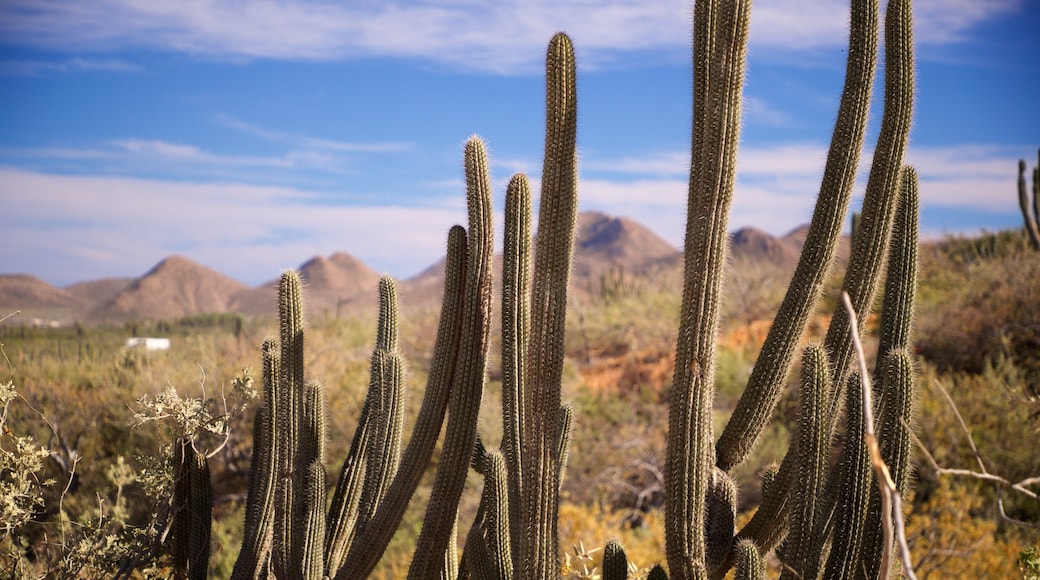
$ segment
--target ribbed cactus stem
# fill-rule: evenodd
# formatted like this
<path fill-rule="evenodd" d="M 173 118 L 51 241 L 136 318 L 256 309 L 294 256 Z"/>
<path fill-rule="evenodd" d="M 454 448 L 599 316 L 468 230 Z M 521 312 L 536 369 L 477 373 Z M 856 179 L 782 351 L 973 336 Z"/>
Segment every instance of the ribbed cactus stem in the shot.
<path fill-rule="evenodd" d="M 507 480 L 508 476 L 503 455 L 499 451 L 483 451 L 480 458 L 475 461 L 475 468 L 484 475 L 484 487 L 477 515 L 468 535 L 464 553 L 465 569 L 473 579 L 503 580 L 513 578 L 513 569 L 510 532 L 508 490 Z"/>
<path fill-rule="evenodd" d="M 491 269 L 493 241 L 490 176 L 483 143 L 477 138 L 470 138 L 465 147 L 465 162 L 469 219 L 469 241 L 464 304 L 462 314 L 462 329 L 458 351 L 458 360 L 449 403 L 449 413 L 442 453 L 408 578 L 425 579 L 439 577 L 445 573 L 445 560 L 457 516 L 457 510 L 476 438 L 476 426 L 485 376 L 490 327 L 492 298 Z"/>
<path fill-rule="evenodd" d="M 885 70 L 884 111 L 861 215 L 861 223 L 842 287 L 850 295 L 855 312 L 863 314 L 875 298 L 882 267 L 886 255 L 899 196 L 899 181 L 911 123 L 914 92 L 914 64 L 910 0 L 891 0 L 887 6 L 885 22 Z M 842 401 L 841 393 L 848 375 L 853 354 L 848 315 L 843 309 L 838 309 L 831 321 L 824 344 L 830 358 L 832 376 L 827 415 L 833 431 Z M 769 520 L 785 520 L 789 504 L 785 501 L 775 504 L 779 512 L 759 509 L 740 535 L 754 539 L 762 550 L 774 548 L 760 535 L 775 528 Z M 791 486 L 795 481 L 796 455 L 789 452 L 782 463 L 778 477 L 783 485 L 785 496 L 792 492 Z"/>
<path fill-rule="evenodd" d="M 308 467 L 305 474 L 303 496 L 305 500 L 304 511 L 301 529 L 302 555 L 301 569 L 303 578 L 310 580 L 320 580 L 324 578 L 323 555 L 326 509 L 326 471 L 320 461 L 314 461 Z"/>
<path fill-rule="evenodd" d="M 462 226 L 453 226 L 448 234 L 444 289 L 438 329 L 428 378 L 422 404 L 408 445 L 402 455 L 398 470 L 375 514 L 351 545 L 346 559 L 338 572 L 328 574 L 340 580 L 368 577 L 376 566 L 400 523 L 408 504 L 429 464 L 444 421 L 455 375 L 462 326 L 467 264 L 467 234 Z"/>
<path fill-rule="evenodd" d="M 826 409 L 826 399 L 829 388 L 828 363 L 825 350 L 820 345 L 810 345 L 803 350 L 799 403 L 799 420 L 795 443 L 798 460 L 798 491 L 794 494 L 789 525 L 790 530 L 780 554 L 784 565 L 780 578 L 817 578 L 820 564 L 820 555 L 815 553 L 814 528 L 823 500 L 823 493 L 827 478 L 828 456 L 830 449 L 830 441 L 827 418 L 824 414 Z"/>
<path fill-rule="evenodd" d="M 357 531 L 358 508 L 365 481 L 369 443 L 376 429 L 373 424 L 377 419 L 373 410 L 377 391 L 370 386 L 347 456 L 344 461 L 326 519 L 325 546 L 325 574 L 333 578 L 341 567 Z"/>
<path fill-rule="evenodd" d="M 866 188 L 862 211 L 862 234 L 853 248 L 842 290 L 848 294 L 857 316 L 864 316 L 876 296 L 883 264 L 886 258 L 896 211 L 899 204 L 903 163 L 911 126 L 914 94 L 914 65 L 911 0 L 889 0 L 885 20 L 885 82 L 884 109 L 880 131 Z M 840 406 L 840 390 L 845 384 L 854 354 L 849 329 L 849 316 L 843 308 L 837 308 L 824 341 L 831 359 L 834 388 L 830 403 L 830 416 L 835 417 Z"/>
<path fill-rule="evenodd" d="M 759 550 L 753 541 L 746 539 L 738 541 L 735 547 L 735 580 L 762 580 L 766 578 L 765 571 L 765 567 Z M 802 577 L 805 578 L 815 578 L 813 577 Z"/>
<path fill-rule="evenodd" d="M 364 528 L 377 508 L 398 467 L 403 423 L 402 403 L 404 384 L 403 361 L 396 352 L 399 332 L 398 309 L 395 285 L 392 278 L 384 276 L 379 281 L 379 311 L 375 348 L 371 358 L 369 389 L 347 458 L 344 463 L 330 509 L 325 540 L 325 573 L 332 578 L 339 569 L 358 530 Z"/>
<path fill-rule="evenodd" d="M 819 194 L 804 246 L 791 282 L 748 381 L 747 387 L 716 445 L 717 465 L 727 471 L 744 460 L 770 419 L 791 371 L 798 345 L 817 303 L 836 254 L 863 146 L 876 68 L 878 47 L 878 0 L 852 0 L 850 10 L 849 46 L 844 87 L 831 141 Z M 853 215 L 853 230 L 857 231 L 857 215 Z"/>
<path fill-rule="evenodd" d="M 210 551 L 210 537 L 212 517 L 212 491 L 208 463 L 204 454 L 196 450 L 188 439 L 182 438 L 174 442 L 174 451 L 173 546 L 173 565 L 175 578 L 187 580 L 203 580 L 207 579 Z"/>
<path fill-rule="evenodd" d="M 693 143 L 687 215 L 683 295 L 673 384 L 670 395 L 668 437 L 665 476 L 666 514 L 666 553 L 671 577 L 680 580 L 705 576 L 704 503 L 715 458 L 711 423 L 714 386 L 715 354 L 729 209 L 732 200 L 750 10 L 750 2 L 742 0 L 723 2 L 716 0 L 696 2 L 694 12 L 694 86 Z"/>
<path fill-rule="evenodd" d="M 298 274 L 292 270 L 282 274 L 279 286 L 280 354 L 280 374 L 275 394 L 277 410 L 278 436 L 276 440 L 276 455 L 278 459 L 278 471 L 276 483 L 275 516 L 272 562 L 276 576 L 293 578 L 298 576 L 299 554 L 298 550 L 300 545 L 293 536 L 295 529 L 294 523 L 301 509 L 301 497 L 296 492 L 303 475 L 297 471 L 300 420 L 304 385 L 304 318 L 302 288 Z"/>
<path fill-rule="evenodd" d="M 231 576 L 232 580 L 252 580 L 266 576 L 270 561 L 274 514 L 274 492 L 276 480 L 275 434 L 276 412 L 274 391 L 279 372 L 278 368 L 279 354 L 277 342 L 272 339 L 266 339 L 261 346 L 263 405 L 257 410 L 254 420 L 253 449 L 242 546 Z"/>
<path fill-rule="evenodd" d="M 628 560 L 624 548 L 618 539 L 610 539 L 604 548 L 602 565 L 603 571 L 602 576 L 603 580 L 627 580 L 628 576 Z"/>
<path fill-rule="evenodd" d="M 890 350 L 879 363 L 883 396 L 877 423 L 877 436 L 882 457 L 901 496 L 907 493 L 910 481 L 910 460 L 912 445 L 912 438 L 906 427 L 912 422 L 915 387 L 914 366 L 909 352 L 904 349 Z M 881 522 L 882 501 L 876 486 L 872 490 L 867 532 L 864 539 L 863 558 L 868 579 L 877 577 L 884 549 Z"/>
<path fill-rule="evenodd" d="M 841 481 L 834 500 L 835 508 L 833 516 L 834 537 L 824 574 L 824 578 L 850 578 L 855 576 L 862 565 L 862 549 L 871 489 L 876 487 L 872 475 L 869 453 L 864 440 L 863 406 L 864 402 L 859 371 L 849 373 L 846 391 L 846 438 L 836 472 Z"/>
<path fill-rule="evenodd" d="M 502 412 L 503 422 L 502 449 L 508 476 L 509 499 L 508 503 L 512 556 L 513 563 L 517 563 L 521 529 L 520 504 L 523 468 L 522 437 L 525 419 L 522 409 L 524 398 L 523 388 L 527 381 L 526 365 L 530 320 L 530 279 L 532 234 L 531 227 L 531 190 L 526 176 L 518 174 L 511 178 L 506 190 L 503 250 L 502 347 Z"/>
<path fill-rule="evenodd" d="M 919 201 L 917 172 L 910 166 L 905 166 L 902 173 L 900 201 L 895 218 L 889 251 L 879 334 L 878 360 L 892 350 L 907 348 L 910 342 L 916 296 L 918 256 L 918 225 Z"/>
<path fill-rule="evenodd" d="M 1040 250 L 1040 214 L 1040 204 L 1037 200 L 1037 172 L 1033 171 L 1033 198 L 1031 204 L 1027 182 L 1027 162 L 1021 158 L 1018 165 L 1018 200 L 1023 217 L 1026 231 L 1034 248 Z M 1040 170 L 1040 163 L 1036 169 Z M 1040 151 L 1037 156 L 1040 158 Z"/>
<path fill-rule="evenodd" d="M 522 388 L 523 444 L 521 496 L 521 535 L 518 552 L 523 578 L 540 579 L 556 578 L 558 571 L 557 527 L 559 484 L 559 433 L 567 292 L 577 213 L 577 86 L 573 45 L 566 35 L 558 32 L 550 41 L 546 56 L 546 95 L 545 140 L 538 232 L 535 248 L 535 274 L 532 281 L 530 331 L 528 340 L 526 382 Z"/>
<path fill-rule="evenodd" d="M 708 486 L 705 501 L 705 540 L 706 544 L 705 555 L 705 562 L 708 572 L 714 575 L 722 566 L 732 549 L 735 535 L 734 529 L 737 510 L 737 489 L 735 484 L 727 474 L 716 467 L 713 471 Z"/>

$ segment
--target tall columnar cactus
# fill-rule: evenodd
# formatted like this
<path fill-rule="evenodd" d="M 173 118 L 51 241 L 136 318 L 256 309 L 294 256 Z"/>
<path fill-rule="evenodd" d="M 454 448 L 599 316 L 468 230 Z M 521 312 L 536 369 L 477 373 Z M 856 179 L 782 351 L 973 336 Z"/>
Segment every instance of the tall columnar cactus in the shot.
<path fill-rule="evenodd" d="M 669 429 L 665 472 L 666 514 L 666 556 L 672 578 L 706 578 L 705 503 L 715 462 L 712 427 L 716 343 L 729 208 L 732 199 L 750 9 L 750 0 L 724 2 L 708 0 L 694 4 L 694 85 L 693 142 L 686 229 L 684 286 L 673 383 L 670 396 Z"/>
<path fill-rule="evenodd" d="M 687 230 L 684 292 L 670 409 L 666 479 L 666 548 L 672 578 L 697 578 L 722 575 L 737 557 L 731 549 L 722 565 L 714 564 L 719 541 L 734 547 L 743 539 L 754 540 L 762 554 L 790 534 L 784 553 L 802 574 L 820 569 L 833 527 L 828 524 L 837 504 L 865 515 L 870 488 L 865 450 L 853 443 L 846 446 L 845 459 L 832 470 L 825 457 L 847 389 L 852 351 L 848 317 L 837 311 L 823 345 L 803 362 L 816 391 L 803 384 L 801 433 L 807 439 L 792 445 L 753 521 L 734 538 L 708 538 L 709 478 L 716 467 L 726 474 L 746 457 L 771 416 L 792 367 L 795 353 L 834 258 L 857 168 L 869 106 L 877 53 L 878 1 L 852 0 L 846 83 L 819 196 L 805 247 L 792 281 L 738 406 L 714 448 L 710 447 L 714 349 L 724 248 L 716 243 L 718 228 L 725 228 L 731 190 L 745 45 L 743 32 L 748 16 L 743 1 L 697 2 L 694 14 L 694 131 Z M 874 299 L 886 257 L 891 262 L 889 278 L 894 282 L 917 256 L 888 254 L 900 193 L 902 162 L 909 132 L 913 98 L 913 59 L 910 0 L 891 0 L 886 15 L 885 108 L 854 247 L 844 284 L 858 313 L 864 313 Z M 889 326 L 900 326 L 901 312 L 886 312 Z M 856 526 L 851 541 L 858 549 L 863 527 Z M 889 292 L 896 298 L 906 295 L 906 287 L 893 287 Z M 852 422 L 846 427 L 851 442 L 859 431 Z M 806 478 L 813 483 L 811 498 L 804 496 Z M 844 570 L 832 550 L 835 570 Z"/>
<path fill-rule="evenodd" d="M 447 567 L 454 568 L 456 563 L 445 561 L 445 553 L 455 540 L 453 531 L 456 524 L 458 506 L 476 440 L 476 425 L 483 389 L 490 332 L 491 298 L 492 221 L 490 179 L 485 151 L 480 139 L 471 139 L 466 146 L 466 170 L 470 220 L 466 283 L 466 301 L 463 306 L 462 323 L 458 360 L 449 403 L 449 414 L 442 454 L 408 578 L 441 578 Z"/>
<path fill-rule="evenodd" d="M 1026 229 L 1034 248 L 1040 251 L 1040 150 L 1038 150 L 1038 165 L 1032 170 L 1032 204 L 1031 202 L 1026 180 L 1027 166 L 1025 159 L 1019 160 L 1018 171 L 1018 196 L 1020 208 L 1022 212 Z"/>
<path fill-rule="evenodd" d="M 209 561 L 212 506 L 212 491 L 207 456 L 195 449 L 190 440 L 180 439 L 174 443 L 174 487 L 172 531 L 173 535 L 173 564 L 175 576 L 179 580 L 198 580 L 207 578 Z"/>
<path fill-rule="evenodd" d="M 298 276 L 287 272 L 280 288 L 281 338 L 263 345 L 265 401 L 256 418 L 254 460 L 243 547 L 235 577 L 367 578 L 380 559 L 429 463 L 447 413 L 443 450 L 409 576 L 422 578 L 554 578 L 558 573 L 557 523 L 560 485 L 569 447 L 573 411 L 561 401 L 564 323 L 576 217 L 576 88 L 573 46 L 562 33 L 551 40 L 546 61 L 546 138 L 537 242 L 533 242 L 530 187 L 524 175 L 515 176 L 507 187 L 502 301 L 503 431 L 501 451 L 483 449 L 476 431 L 485 375 L 491 312 L 491 194 L 486 155 L 479 139 L 468 141 L 465 154 L 469 228 L 449 231 L 443 304 L 427 387 L 411 440 L 401 452 L 403 363 L 396 351 L 397 306 L 391 279 L 380 282 L 380 316 L 368 395 L 329 508 L 325 512 L 324 409 L 321 386 L 304 382 L 302 300 Z M 817 204 L 802 257 L 741 401 L 716 445 L 711 427 L 716 347 L 729 209 L 733 195 L 750 0 L 702 0 L 694 5 L 694 111 L 683 295 L 670 406 L 665 477 L 667 559 L 672 578 L 720 577 L 735 564 L 739 578 L 762 578 L 761 559 L 787 536 L 781 555 L 800 576 L 814 576 L 825 566 L 835 574 L 851 574 L 849 559 L 886 549 L 874 542 L 870 477 L 857 436 L 858 389 L 846 389 L 852 353 L 848 318 L 836 312 L 823 345 L 810 347 L 803 356 L 799 435 L 781 466 L 764 475 L 762 507 L 744 530 L 734 530 L 737 496 L 731 470 L 749 454 L 774 411 L 835 255 L 863 143 L 877 56 L 878 0 L 851 0 L 850 45 L 845 86 Z M 910 418 L 913 367 L 907 353 L 916 269 L 916 177 L 902 166 L 912 110 L 913 62 L 909 0 L 889 0 L 886 18 L 885 112 L 845 284 L 858 314 L 866 311 L 876 295 L 884 262 L 888 260 L 880 365 L 873 379 L 878 388 L 883 452 L 900 484 L 905 486 L 908 450 L 901 425 Z M 484 491 L 460 564 L 455 555 L 459 499 L 470 465 L 484 477 Z M 847 396 L 847 445 L 837 466 L 829 465 L 827 452 Z M 611 577 L 623 577 L 620 546 L 611 545 Z M 843 514 L 861 523 L 837 533 L 834 518 Z M 809 493 L 796 493 L 794 481 L 808 483 Z M 660 566 L 649 577 L 668 577 Z"/>

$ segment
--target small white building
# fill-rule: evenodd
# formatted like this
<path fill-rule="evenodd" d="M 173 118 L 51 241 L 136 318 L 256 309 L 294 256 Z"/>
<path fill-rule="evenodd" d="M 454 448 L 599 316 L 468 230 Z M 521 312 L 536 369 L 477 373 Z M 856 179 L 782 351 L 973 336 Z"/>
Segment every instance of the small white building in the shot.
<path fill-rule="evenodd" d="M 127 340 L 126 347 L 129 348 L 141 347 L 148 351 L 159 350 L 169 350 L 171 343 L 169 338 L 134 337 Z"/>

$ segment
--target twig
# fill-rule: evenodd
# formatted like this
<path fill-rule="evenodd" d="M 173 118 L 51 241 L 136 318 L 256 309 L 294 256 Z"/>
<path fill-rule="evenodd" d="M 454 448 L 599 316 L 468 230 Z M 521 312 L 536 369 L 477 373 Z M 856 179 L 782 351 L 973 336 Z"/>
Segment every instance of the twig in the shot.
<path fill-rule="evenodd" d="M 859 334 L 857 316 L 847 293 L 843 292 L 842 299 L 849 317 L 852 340 L 855 347 L 859 364 L 863 396 L 864 440 L 870 454 L 872 466 L 875 472 L 882 502 L 883 544 L 881 571 L 881 580 L 887 580 L 891 567 L 890 561 L 894 534 L 898 540 L 904 575 L 911 580 L 916 580 L 910 559 L 910 554 L 904 531 L 900 494 L 881 455 L 874 431 L 870 380 L 865 356 Z"/>

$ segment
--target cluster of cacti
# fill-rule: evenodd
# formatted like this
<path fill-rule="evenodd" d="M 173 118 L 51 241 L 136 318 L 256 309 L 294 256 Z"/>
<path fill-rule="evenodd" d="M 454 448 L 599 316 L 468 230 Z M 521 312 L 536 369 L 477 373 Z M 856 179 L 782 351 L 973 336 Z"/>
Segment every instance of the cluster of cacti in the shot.
<path fill-rule="evenodd" d="M 502 312 L 502 449 L 485 449 L 477 432 L 491 325 L 492 209 L 487 159 L 479 138 L 467 142 L 465 156 L 469 227 L 449 231 L 443 303 L 428 382 L 410 442 L 402 451 L 403 362 L 397 351 L 397 305 L 392 279 L 380 281 L 380 313 L 368 395 L 331 501 L 327 501 L 324 461 L 324 405 L 321 385 L 305 382 L 303 306 L 299 279 L 293 271 L 283 275 L 279 296 L 281 337 L 263 345 L 264 404 L 256 414 L 253 460 L 242 550 L 234 572 L 235 578 L 364 578 L 376 567 L 429 463 L 447 413 L 442 452 L 409 574 L 412 578 L 552 578 L 558 575 L 557 519 L 560 487 L 569 447 L 572 412 L 561 400 L 565 313 L 576 217 L 576 91 L 573 49 L 567 36 L 554 36 L 548 50 L 545 154 L 537 242 L 533 241 L 530 188 L 524 175 L 513 176 L 506 193 Z M 852 0 L 846 81 L 818 199 L 800 262 L 741 399 L 717 444 L 712 429 L 715 360 L 726 251 L 728 216 L 733 189 L 751 0 L 699 0 L 694 9 L 694 108 L 683 295 L 667 434 L 665 539 L 668 573 L 657 565 L 649 578 L 719 578 L 734 566 L 738 578 L 762 578 L 764 555 L 777 548 L 788 577 L 877 577 L 887 547 L 880 530 L 880 506 L 862 433 L 860 377 L 851 368 L 853 353 L 849 315 L 837 310 L 823 344 L 803 349 L 797 432 L 782 465 L 764 475 L 761 508 L 743 529 L 736 530 L 737 490 L 731 471 L 748 456 L 777 406 L 836 253 L 862 149 L 878 53 L 879 0 Z M 885 110 L 844 285 L 857 315 L 871 308 L 887 260 L 878 366 L 873 377 L 882 451 L 898 486 L 906 487 L 909 446 L 904 424 L 911 419 L 914 368 L 907 352 L 916 278 L 917 210 L 916 174 L 903 164 L 914 93 L 910 0 L 890 0 L 886 12 Z M 456 554 L 459 502 L 469 467 L 484 475 L 484 490 L 460 560 Z M 604 578 L 611 580 L 628 577 L 624 548 L 613 541 L 604 552 Z M 840 458 L 832 465 L 829 454 L 845 406 L 845 439 Z M 178 529 L 175 534 L 194 558 L 195 534 Z M 199 569 L 196 561 L 178 556 L 189 572 Z M 180 494 L 177 506 L 202 496 Z M 177 465 L 196 465 L 186 454 Z M 177 481 L 195 482 L 190 472 Z"/>
<path fill-rule="evenodd" d="M 1031 203 L 1026 179 L 1027 165 L 1026 160 L 1020 159 L 1018 167 L 1018 196 L 1020 208 L 1023 215 L 1025 226 L 1032 245 L 1035 249 L 1040 250 L 1040 150 L 1038 150 L 1038 165 L 1033 168 L 1032 175 Z"/>

